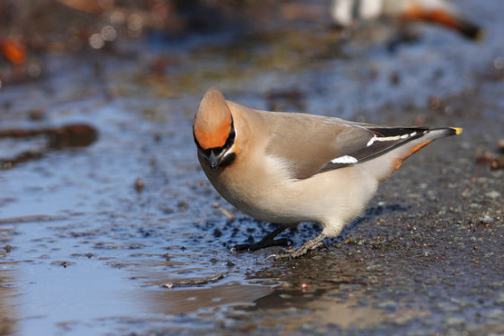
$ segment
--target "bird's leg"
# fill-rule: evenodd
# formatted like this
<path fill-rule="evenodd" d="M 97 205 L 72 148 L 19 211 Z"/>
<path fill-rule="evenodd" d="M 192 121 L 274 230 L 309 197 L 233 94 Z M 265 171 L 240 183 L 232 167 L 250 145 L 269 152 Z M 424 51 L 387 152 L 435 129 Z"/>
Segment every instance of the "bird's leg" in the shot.
<path fill-rule="evenodd" d="M 284 253 L 280 254 L 275 254 L 268 256 L 276 259 L 287 258 L 296 258 L 305 255 L 308 251 L 313 250 L 323 245 L 323 240 L 328 236 L 323 232 L 314 238 L 304 243 L 301 247 L 284 251 Z"/>
<path fill-rule="evenodd" d="M 285 225 L 282 225 L 276 229 L 272 232 L 267 235 L 260 241 L 256 243 L 250 244 L 241 244 L 234 246 L 233 250 L 240 251 L 245 251 L 243 250 L 254 251 L 268 247 L 275 246 L 288 245 L 288 239 L 283 239 L 275 240 L 274 238 L 277 236 L 287 228 Z"/>

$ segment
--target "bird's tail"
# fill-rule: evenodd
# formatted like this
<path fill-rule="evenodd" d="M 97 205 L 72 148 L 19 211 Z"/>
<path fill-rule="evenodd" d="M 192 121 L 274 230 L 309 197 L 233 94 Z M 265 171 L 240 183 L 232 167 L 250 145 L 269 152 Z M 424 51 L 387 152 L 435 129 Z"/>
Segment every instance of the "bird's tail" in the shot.
<path fill-rule="evenodd" d="M 451 127 L 449 128 L 426 129 L 421 137 L 408 142 L 405 144 L 392 150 L 387 153 L 367 162 L 363 162 L 362 166 L 372 174 L 380 181 L 382 181 L 388 178 L 401 166 L 404 161 L 421 149 L 435 140 L 441 138 L 461 134 L 463 128 Z"/>
<path fill-rule="evenodd" d="M 463 36 L 469 39 L 476 40 L 482 40 L 485 36 L 484 30 L 479 26 L 463 17 L 456 9 L 450 8 L 440 8 L 427 10 L 419 6 L 413 6 L 401 16 L 404 21 L 415 21 L 415 20 L 435 23 L 457 31 Z"/>
<path fill-rule="evenodd" d="M 479 41 L 483 40 L 485 37 L 485 31 L 479 26 L 467 20 L 463 19 L 459 19 L 458 24 L 456 28 L 459 33 L 465 37 L 472 40 Z"/>

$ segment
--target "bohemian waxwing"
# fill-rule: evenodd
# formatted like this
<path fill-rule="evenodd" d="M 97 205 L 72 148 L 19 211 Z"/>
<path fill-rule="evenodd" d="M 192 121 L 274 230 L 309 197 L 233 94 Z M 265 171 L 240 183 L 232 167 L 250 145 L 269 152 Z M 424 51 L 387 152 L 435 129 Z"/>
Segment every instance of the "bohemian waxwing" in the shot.
<path fill-rule="evenodd" d="M 204 172 L 217 191 L 235 207 L 258 220 L 294 226 L 300 222 L 311 221 L 320 223 L 323 229 L 320 235 L 306 242 L 299 248 L 290 250 L 274 257 L 298 257 L 310 250 L 321 246 L 324 238 L 338 236 L 346 223 L 358 216 L 375 193 L 380 182 L 391 176 L 409 156 L 436 139 L 461 133 L 461 128 L 390 127 L 356 123 L 336 118 L 305 114 L 259 111 L 226 100 L 218 89 L 212 87 L 204 94 L 194 120 L 193 130 L 199 160 Z M 283 226 L 268 236 L 268 241 L 259 242 L 259 247 L 270 243 L 286 226 Z"/>
<path fill-rule="evenodd" d="M 400 20 L 405 22 L 410 21 L 421 21 L 437 23 L 455 30 L 467 38 L 478 40 L 482 38 L 484 34 L 481 28 L 467 20 L 453 4 L 448 0 L 332 0 L 330 9 L 330 13 L 336 24 L 345 27 L 352 25 L 354 22 L 362 20 L 371 20 L 380 17 L 387 17 Z"/>

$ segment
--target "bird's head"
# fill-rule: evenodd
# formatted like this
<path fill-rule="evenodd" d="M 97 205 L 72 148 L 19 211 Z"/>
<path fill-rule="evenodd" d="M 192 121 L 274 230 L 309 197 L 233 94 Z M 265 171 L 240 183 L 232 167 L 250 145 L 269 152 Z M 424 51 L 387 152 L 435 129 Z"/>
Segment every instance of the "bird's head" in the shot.
<path fill-rule="evenodd" d="M 194 121 L 193 129 L 194 139 L 200 154 L 208 163 L 212 169 L 226 166 L 232 163 L 236 156 L 233 149 L 235 143 L 236 133 L 232 114 L 221 92 L 215 88 L 210 88 L 204 95 L 201 101 L 197 112 Z"/>

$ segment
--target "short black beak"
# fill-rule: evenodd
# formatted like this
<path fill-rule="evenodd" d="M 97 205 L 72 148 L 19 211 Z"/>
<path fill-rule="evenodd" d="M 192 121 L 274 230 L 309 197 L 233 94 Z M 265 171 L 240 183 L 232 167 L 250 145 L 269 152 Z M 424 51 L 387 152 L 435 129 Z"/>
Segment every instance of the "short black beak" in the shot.
<path fill-rule="evenodd" d="M 212 169 L 216 169 L 219 164 L 221 159 L 221 155 L 215 156 L 214 152 L 212 150 L 210 153 L 210 156 L 206 157 L 207 161 L 209 162 L 210 166 Z"/>

